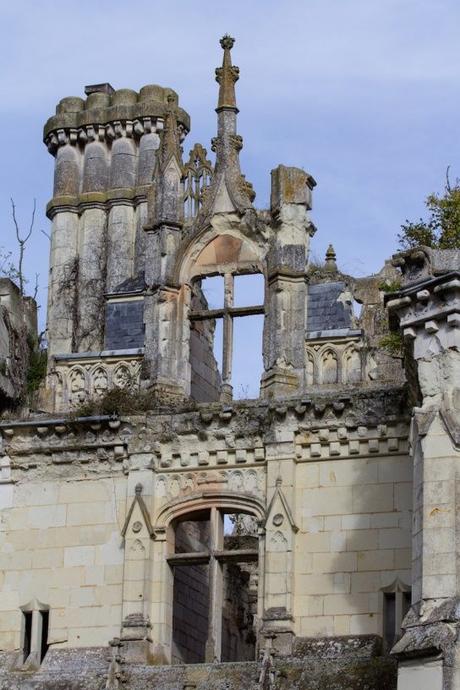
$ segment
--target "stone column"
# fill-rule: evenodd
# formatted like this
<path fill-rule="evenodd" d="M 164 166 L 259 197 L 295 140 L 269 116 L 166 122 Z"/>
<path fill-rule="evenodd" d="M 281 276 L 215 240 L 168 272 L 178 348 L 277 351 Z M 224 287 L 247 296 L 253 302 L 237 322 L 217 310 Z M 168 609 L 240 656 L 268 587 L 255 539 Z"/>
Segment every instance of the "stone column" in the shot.
<path fill-rule="evenodd" d="M 80 246 L 80 263 L 78 293 L 78 319 L 76 333 L 76 351 L 82 352 L 103 350 L 104 339 L 105 285 L 106 279 L 106 254 L 107 220 L 105 209 L 101 207 L 86 208 L 81 217 Z"/>
<path fill-rule="evenodd" d="M 76 296 L 79 264 L 78 253 L 79 218 L 76 210 L 61 210 L 57 208 L 52 211 L 51 217 L 52 221 L 50 259 L 50 270 L 47 323 L 48 339 L 48 356 L 72 352 L 74 343 L 74 311 Z"/>
<path fill-rule="evenodd" d="M 167 399 L 188 396 L 190 391 L 189 334 L 188 314 L 190 303 L 190 288 L 184 284 L 181 288 L 165 287 L 159 287 L 151 294 L 145 298 L 145 358 L 148 369 L 149 387 L 161 397 Z"/>
<path fill-rule="evenodd" d="M 107 234 L 107 266 L 106 287 L 108 292 L 113 291 L 118 285 L 132 276 L 133 270 L 135 222 L 134 217 L 134 208 L 132 202 L 117 199 L 113 201 L 109 212 Z"/>
<path fill-rule="evenodd" d="M 273 238 L 268 255 L 268 299 L 264 333 L 264 362 L 265 372 L 262 378 L 262 395 L 266 398 L 297 394 L 304 387 L 305 356 L 306 304 L 307 298 L 306 269 L 310 237 L 314 229 L 308 218 L 308 211 L 311 207 L 311 191 L 315 184 L 312 177 L 300 169 L 281 166 L 272 171 L 271 210 L 274 227 Z"/>
<path fill-rule="evenodd" d="M 431 690 L 451 690 L 460 688 L 460 649 L 457 639 L 460 628 L 459 598 L 460 592 L 460 504 L 458 499 L 460 484 L 459 468 L 460 454 L 460 274 L 456 271 L 439 277 L 427 279 L 404 288 L 395 299 L 388 302 L 389 312 L 398 316 L 404 339 L 412 350 L 416 369 L 416 384 L 419 388 L 420 406 L 414 408 L 411 435 L 412 454 L 414 463 L 413 526 L 412 544 L 413 554 L 413 576 L 412 607 L 404 622 L 404 635 L 392 651 L 399 657 L 398 690 L 429 686 Z"/>

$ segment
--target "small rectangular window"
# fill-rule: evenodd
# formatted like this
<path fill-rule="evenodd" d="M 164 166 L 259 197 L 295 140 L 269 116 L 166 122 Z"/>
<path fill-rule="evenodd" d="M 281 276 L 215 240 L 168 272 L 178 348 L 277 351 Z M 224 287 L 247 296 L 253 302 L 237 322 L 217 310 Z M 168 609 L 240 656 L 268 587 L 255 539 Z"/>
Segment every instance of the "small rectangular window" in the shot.
<path fill-rule="evenodd" d="M 47 610 L 40 611 L 41 635 L 40 663 L 42 662 L 45 656 L 49 646 L 48 643 L 49 621 L 49 611 Z"/>
<path fill-rule="evenodd" d="M 30 610 L 26 612 L 23 612 L 24 637 L 23 640 L 23 661 L 25 662 L 29 656 L 31 652 L 32 632 L 32 618 L 33 614 Z"/>
<path fill-rule="evenodd" d="M 396 607 L 395 592 L 384 593 L 384 609 L 383 613 L 384 635 L 385 642 L 389 647 L 393 646 L 395 638 L 396 612 Z"/>

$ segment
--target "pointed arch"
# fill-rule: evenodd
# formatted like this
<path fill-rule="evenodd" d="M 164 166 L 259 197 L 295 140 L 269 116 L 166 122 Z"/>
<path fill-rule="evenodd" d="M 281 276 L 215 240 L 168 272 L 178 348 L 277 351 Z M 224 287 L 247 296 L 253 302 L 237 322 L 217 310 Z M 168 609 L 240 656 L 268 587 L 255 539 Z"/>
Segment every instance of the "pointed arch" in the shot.
<path fill-rule="evenodd" d="M 362 356 L 361 351 L 357 348 L 355 344 L 351 344 L 343 351 L 342 361 L 343 383 L 357 383 L 361 381 L 363 377 L 363 373 Z"/>
<path fill-rule="evenodd" d="M 331 384 L 338 383 L 340 380 L 339 356 L 335 348 L 330 345 L 326 345 L 318 354 L 319 371 L 318 382 L 322 384 Z"/>

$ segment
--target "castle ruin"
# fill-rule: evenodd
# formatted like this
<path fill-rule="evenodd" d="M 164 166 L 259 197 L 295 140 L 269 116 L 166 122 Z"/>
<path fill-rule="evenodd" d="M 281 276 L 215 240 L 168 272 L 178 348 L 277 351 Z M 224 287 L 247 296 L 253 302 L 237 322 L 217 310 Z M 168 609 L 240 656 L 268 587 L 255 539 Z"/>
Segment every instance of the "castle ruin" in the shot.
<path fill-rule="evenodd" d="M 84 98 L 64 97 L 45 126 L 44 141 L 55 162 L 54 192 L 46 210 L 52 224 L 48 308 L 48 365 L 46 379 L 31 413 L 9 412 L 0 421 L 0 690 L 219 690 L 323 690 L 449 690 L 460 689 L 457 490 L 460 437 L 460 251 L 421 248 L 396 255 L 378 274 L 360 279 L 340 272 L 332 246 L 320 266 L 310 261 L 310 241 L 316 229 L 310 218 L 315 179 L 302 169 L 280 165 L 271 172 L 270 209 L 256 209 L 254 190 L 241 171 L 235 87 L 240 71 L 231 62 L 232 37 L 222 38 L 223 64 L 218 70 L 217 135 L 212 139 L 213 163 L 203 145 L 195 144 L 185 160 L 182 145 L 191 123 L 174 90 L 151 84 L 137 92 L 104 84 L 87 86 Z M 11 369 L 13 321 L 17 332 L 33 328 L 32 308 L 18 298 L 11 283 L 0 280 L 0 365 L 0 405 L 19 399 L 26 359 Z M 254 350 L 261 358 L 260 388 L 251 398 L 235 388 L 235 353 L 251 358 Z"/>

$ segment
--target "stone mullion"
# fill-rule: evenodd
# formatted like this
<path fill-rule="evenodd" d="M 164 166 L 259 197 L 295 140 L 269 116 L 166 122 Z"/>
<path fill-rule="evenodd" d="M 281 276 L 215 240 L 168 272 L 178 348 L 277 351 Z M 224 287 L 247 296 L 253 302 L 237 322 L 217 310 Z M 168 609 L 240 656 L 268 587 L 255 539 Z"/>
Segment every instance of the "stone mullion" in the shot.
<path fill-rule="evenodd" d="M 233 392 L 231 383 L 232 373 L 233 341 L 233 318 L 230 311 L 233 306 L 234 296 L 234 276 L 227 272 L 224 276 L 224 305 L 223 328 L 223 352 L 222 375 L 222 398 L 224 402 L 231 401 Z"/>
<path fill-rule="evenodd" d="M 209 592 L 208 637 L 206 645 L 206 662 L 220 661 L 221 655 L 223 584 L 223 566 L 216 557 L 216 552 L 223 550 L 224 531 L 223 514 L 216 508 L 212 508 L 210 522 L 210 550 L 209 575 Z"/>

